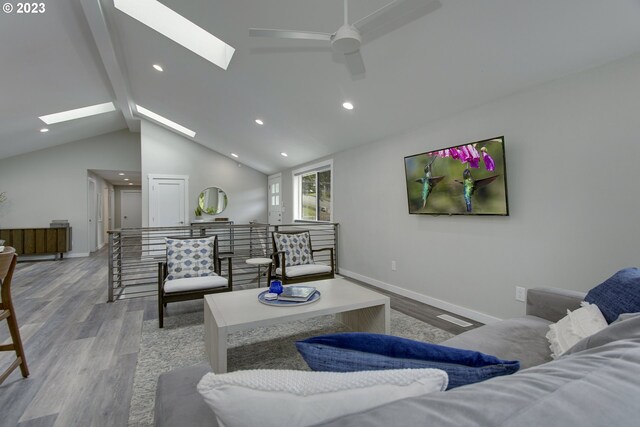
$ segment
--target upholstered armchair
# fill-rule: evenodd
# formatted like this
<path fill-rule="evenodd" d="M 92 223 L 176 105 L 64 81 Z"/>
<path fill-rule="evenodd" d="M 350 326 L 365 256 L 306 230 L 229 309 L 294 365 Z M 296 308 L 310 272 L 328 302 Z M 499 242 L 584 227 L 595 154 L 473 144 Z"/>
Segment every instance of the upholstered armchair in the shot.
<path fill-rule="evenodd" d="M 314 250 L 312 246 L 310 234 L 309 230 L 299 231 L 284 231 L 272 232 L 272 240 L 274 251 L 272 257 L 273 263 L 269 265 L 269 272 L 268 277 L 272 279 L 276 278 L 281 280 L 284 285 L 319 280 L 334 278 L 334 255 L 333 248 L 325 248 Z M 330 265 L 315 262 L 313 257 L 315 253 L 329 251 Z"/>
<path fill-rule="evenodd" d="M 198 239 L 186 239 L 166 238 L 166 261 L 158 264 L 158 303 L 159 327 L 163 328 L 164 307 L 169 303 L 203 298 L 207 294 L 232 291 L 232 258 L 227 256 L 228 264 L 228 278 L 221 277 L 221 260 L 218 256 L 218 245 L 217 236 Z"/>

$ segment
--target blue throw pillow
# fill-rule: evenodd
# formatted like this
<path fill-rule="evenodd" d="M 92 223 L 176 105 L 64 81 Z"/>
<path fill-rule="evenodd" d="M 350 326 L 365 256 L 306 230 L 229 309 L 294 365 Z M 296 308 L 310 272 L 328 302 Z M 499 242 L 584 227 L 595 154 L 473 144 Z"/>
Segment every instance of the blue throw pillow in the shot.
<path fill-rule="evenodd" d="M 351 372 L 368 370 L 433 368 L 445 370 L 449 376 L 449 389 L 472 383 L 479 382 L 497 376 L 512 374 L 520 368 L 519 361 L 505 361 L 493 356 L 474 351 L 459 349 L 392 336 L 366 333 L 339 333 L 313 337 L 296 343 L 297 349 L 313 371 Z"/>
<path fill-rule="evenodd" d="M 596 304 L 609 324 L 617 319 L 620 314 L 640 312 L 640 269 L 636 268 L 627 268 L 619 271 L 604 282 L 590 290 L 585 298 L 586 303 Z"/>

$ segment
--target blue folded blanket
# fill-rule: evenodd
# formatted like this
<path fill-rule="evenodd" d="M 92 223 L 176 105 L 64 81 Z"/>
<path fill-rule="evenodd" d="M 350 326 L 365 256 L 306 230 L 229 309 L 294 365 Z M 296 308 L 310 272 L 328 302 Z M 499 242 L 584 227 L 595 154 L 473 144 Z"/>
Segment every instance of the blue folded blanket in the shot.
<path fill-rule="evenodd" d="M 493 377 L 515 373 L 520 367 L 519 361 L 506 361 L 493 356 L 474 351 L 454 348 L 387 335 L 364 333 L 340 333 L 314 337 L 296 342 L 296 347 L 310 368 L 315 371 L 349 372 L 366 370 L 435 368 L 445 370 L 449 376 L 449 389 L 486 380 Z"/>

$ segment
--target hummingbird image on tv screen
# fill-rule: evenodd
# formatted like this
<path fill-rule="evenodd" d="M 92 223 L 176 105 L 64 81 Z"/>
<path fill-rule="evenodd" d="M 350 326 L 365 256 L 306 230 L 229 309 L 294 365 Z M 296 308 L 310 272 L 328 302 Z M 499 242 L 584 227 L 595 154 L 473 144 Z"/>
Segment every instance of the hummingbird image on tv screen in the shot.
<path fill-rule="evenodd" d="M 465 201 L 466 207 L 466 212 L 472 212 L 472 197 L 477 189 L 485 186 L 489 184 L 501 175 L 496 175 L 478 180 L 474 179 L 469 169 L 465 169 L 463 172 L 463 182 L 456 180 L 458 183 L 463 185 L 463 196 Z"/>
<path fill-rule="evenodd" d="M 417 182 L 422 183 L 422 191 L 421 195 L 422 199 L 422 210 L 426 207 L 427 200 L 433 189 L 445 176 L 432 177 L 432 165 L 437 157 L 433 157 L 431 161 L 424 167 L 425 176 L 415 180 Z"/>

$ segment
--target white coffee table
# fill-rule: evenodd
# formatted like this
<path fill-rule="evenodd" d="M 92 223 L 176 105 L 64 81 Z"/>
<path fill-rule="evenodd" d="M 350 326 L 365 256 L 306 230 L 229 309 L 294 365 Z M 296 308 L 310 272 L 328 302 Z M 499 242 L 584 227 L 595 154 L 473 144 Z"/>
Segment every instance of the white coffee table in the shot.
<path fill-rule="evenodd" d="M 336 318 L 353 331 L 389 334 L 390 308 L 390 299 L 386 296 L 360 286 L 341 278 L 320 281 L 307 283 L 321 292 L 320 300 L 312 304 L 297 306 L 272 306 L 263 304 L 258 301 L 257 296 L 264 289 L 253 289 L 206 295 L 204 304 L 205 348 L 212 368 L 215 373 L 227 373 L 227 336 L 234 332 L 300 320 L 336 313 Z"/>

